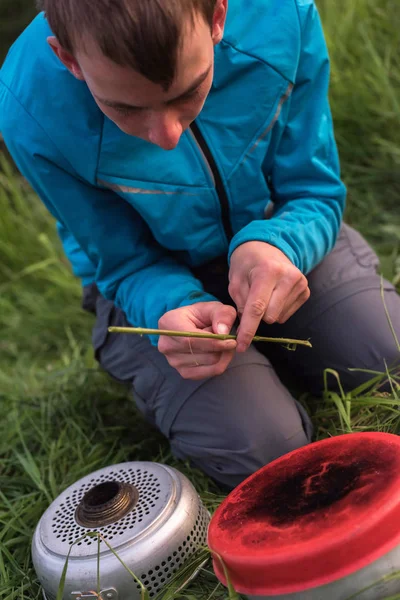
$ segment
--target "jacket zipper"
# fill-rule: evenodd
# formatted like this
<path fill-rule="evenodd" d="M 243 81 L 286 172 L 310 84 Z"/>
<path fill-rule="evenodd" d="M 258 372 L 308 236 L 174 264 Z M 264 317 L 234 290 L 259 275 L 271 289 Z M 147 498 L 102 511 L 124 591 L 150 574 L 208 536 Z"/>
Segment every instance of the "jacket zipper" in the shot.
<path fill-rule="evenodd" d="M 210 170 L 220 204 L 222 221 L 224 230 L 229 244 L 234 234 L 230 220 L 229 201 L 222 179 L 215 160 L 203 136 L 198 127 L 197 123 L 195 121 L 189 126 L 200 149 L 206 164 Z"/>

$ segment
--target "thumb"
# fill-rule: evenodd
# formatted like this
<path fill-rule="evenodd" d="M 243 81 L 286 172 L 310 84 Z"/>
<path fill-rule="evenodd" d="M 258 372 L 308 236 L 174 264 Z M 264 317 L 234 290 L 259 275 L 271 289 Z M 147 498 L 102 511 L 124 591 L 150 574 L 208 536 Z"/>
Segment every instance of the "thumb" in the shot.
<path fill-rule="evenodd" d="M 232 306 L 220 304 L 213 312 L 212 317 L 212 327 L 213 333 L 222 334 L 226 335 L 230 332 L 233 326 L 236 319 L 237 313 L 235 309 Z"/>

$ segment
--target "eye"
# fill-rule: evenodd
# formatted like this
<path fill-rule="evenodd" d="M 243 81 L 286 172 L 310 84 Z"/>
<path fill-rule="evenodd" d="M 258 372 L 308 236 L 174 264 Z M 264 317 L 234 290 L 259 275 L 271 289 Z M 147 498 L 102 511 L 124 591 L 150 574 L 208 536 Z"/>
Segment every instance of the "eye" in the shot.
<path fill-rule="evenodd" d="M 199 99 L 202 95 L 200 89 L 201 88 L 198 88 L 192 92 L 179 100 L 183 103 L 193 101 Z"/>
<path fill-rule="evenodd" d="M 136 108 L 127 108 L 117 107 L 113 107 L 113 108 L 116 112 L 122 116 L 127 116 L 133 114 L 134 114 L 140 111 L 140 109 Z"/>

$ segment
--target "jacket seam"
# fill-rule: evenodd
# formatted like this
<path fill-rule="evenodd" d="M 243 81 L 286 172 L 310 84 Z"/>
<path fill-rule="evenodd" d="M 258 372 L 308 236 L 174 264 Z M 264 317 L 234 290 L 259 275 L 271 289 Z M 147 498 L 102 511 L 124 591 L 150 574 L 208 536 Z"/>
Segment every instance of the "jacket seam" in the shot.
<path fill-rule="evenodd" d="M 304 19 L 304 24 L 301 17 L 301 11 L 300 9 L 298 0 L 293 0 L 295 5 L 297 17 L 298 17 L 298 21 L 300 34 L 300 54 L 299 63 L 301 59 L 301 55 L 303 48 L 304 37 L 304 33 L 306 26 L 306 20 L 308 19 Z M 310 4 L 318 14 L 318 8 L 315 3 L 315 0 L 311 0 Z"/>
<path fill-rule="evenodd" d="M 0 79 L 0 82 L 13 99 L 39 129 L 46 137 L 66 162 L 69 166 L 72 172 L 80 179 L 91 185 L 91 183 L 81 177 L 74 167 L 47 132 L 43 127 L 37 120 L 22 103 L 19 99 L 15 94 L 4 81 L 5 80 Z M 47 161 L 52 162 L 52 161 L 45 157 L 42 158 L 46 158 Z"/>
<path fill-rule="evenodd" d="M 98 148 L 94 178 L 94 182 L 98 183 L 99 172 L 99 168 L 101 151 L 103 139 L 105 124 L 105 117 L 103 113 L 102 114 L 102 122 L 100 135 L 99 140 Z"/>
<path fill-rule="evenodd" d="M 303 29 L 300 14 L 299 6 L 297 0 L 293 0 L 294 2 L 295 7 L 298 20 L 299 29 L 300 33 L 300 49 L 302 49 L 303 45 Z"/>
<path fill-rule="evenodd" d="M 102 178 L 98 177 L 96 181 L 99 186 L 113 190 L 113 191 L 131 194 L 153 195 L 157 195 L 196 196 L 199 194 L 186 191 L 184 189 L 180 190 L 174 190 L 168 191 L 164 189 L 157 190 L 153 189 L 149 189 L 138 187 L 128 186 L 116 183 L 113 183 Z"/>
<path fill-rule="evenodd" d="M 262 131 L 253 144 L 248 150 L 239 164 L 235 167 L 230 176 L 230 177 L 245 163 L 248 158 L 255 150 L 263 139 L 268 135 L 275 125 L 278 122 L 285 104 L 289 99 L 292 93 L 294 87 L 294 83 L 289 83 L 284 94 L 281 95 L 276 110 L 272 119 L 269 123 L 267 127 Z"/>
<path fill-rule="evenodd" d="M 254 54 L 247 51 L 245 51 L 239 48 L 235 45 L 225 39 L 223 39 L 223 43 L 224 43 L 229 46 L 233 49 L 240 53 L 260 62 L 264 64 L 270 68 L 284 79 L 290 83 L 294 83 L 294 81 L 292 81 L 287 77 L 278 69 L 270 63 L 269 62 Z"/>

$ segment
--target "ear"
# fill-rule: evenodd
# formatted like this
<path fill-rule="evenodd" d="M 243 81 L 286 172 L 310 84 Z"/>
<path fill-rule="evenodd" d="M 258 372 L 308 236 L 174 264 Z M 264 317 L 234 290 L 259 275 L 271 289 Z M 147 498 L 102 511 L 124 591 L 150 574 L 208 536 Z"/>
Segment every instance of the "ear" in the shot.
<path fill-rule="evenodd" d="M 46 39 L 49 45 L 57 57 L 66 67 L 71 73 L 75 77 L 79 80 L 84 80 L 84 77 L 78 63 L 72 54 L 64 49 L 61 45 L 55 36 L 50 36 Z"/>
<path fill-rule="evenodd" d="M 228 0 L 217 0 L 214 12 L 213 20 L 212 33 L 212 37 L 214 45 L 217 45 L 222 40 L 223 36 L 226 19 L 228 7 Z"/>

